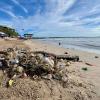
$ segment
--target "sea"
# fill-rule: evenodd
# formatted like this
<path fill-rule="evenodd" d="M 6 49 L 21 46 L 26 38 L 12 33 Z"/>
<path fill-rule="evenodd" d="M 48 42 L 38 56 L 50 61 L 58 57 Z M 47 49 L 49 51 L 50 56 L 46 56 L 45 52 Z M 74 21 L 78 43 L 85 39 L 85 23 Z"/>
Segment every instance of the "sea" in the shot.
<path fill-rule="evenodd" d="M 96 53 L 100 54 L 100 37 L 69 37 L 65 38 L 50 38 L 38 39 L 46 43 L 53 44 L 61 47 L 74 49 L 79 50 L 85 51 L 89 52 Z M 60 46 L 59 44 L 60 42 Z"/>

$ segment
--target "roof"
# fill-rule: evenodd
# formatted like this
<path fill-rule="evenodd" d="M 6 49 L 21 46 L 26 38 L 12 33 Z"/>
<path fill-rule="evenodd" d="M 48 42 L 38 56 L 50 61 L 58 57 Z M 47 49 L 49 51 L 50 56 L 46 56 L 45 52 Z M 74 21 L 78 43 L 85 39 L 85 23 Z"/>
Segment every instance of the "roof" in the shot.
<path fill-rule="evenodd" d="M 23 34 L 26 35 L 34 35 L 32 34 Z"/>
<path fill-rule="evenodd" d="M 0 33 L 1 35 L 5 35 L 7 33 L 1 32 Z"/>

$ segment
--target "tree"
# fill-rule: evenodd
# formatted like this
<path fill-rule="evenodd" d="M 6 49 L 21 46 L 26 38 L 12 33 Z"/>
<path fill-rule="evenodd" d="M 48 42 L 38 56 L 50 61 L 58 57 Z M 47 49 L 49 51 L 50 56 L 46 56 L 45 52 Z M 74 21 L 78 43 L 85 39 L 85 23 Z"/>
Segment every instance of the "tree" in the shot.
<path fill-rule="evenodd" d="M 15 31 L 16 30 L 9 27 L 4 26 L 0 26 L 0 31 L 5 33 L 9 36 L 18 36 L 19 34 Z"/>

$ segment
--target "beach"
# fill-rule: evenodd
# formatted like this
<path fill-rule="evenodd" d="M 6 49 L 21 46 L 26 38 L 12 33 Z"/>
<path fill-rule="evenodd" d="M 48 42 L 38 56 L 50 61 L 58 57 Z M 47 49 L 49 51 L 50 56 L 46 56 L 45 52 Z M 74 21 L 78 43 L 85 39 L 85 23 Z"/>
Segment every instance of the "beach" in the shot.
<path fill-rule="evenodd" d="M 72 68 L 78 71 L 76 71 L 77 73 L 75 74 L 79 74 L 82 79 L 86 81 L 88 81 L 92 84 L 94 85 L 94 89 L 96 94 L 96 98 L 92 100 L 100 100 L 100 83 L 99 85 L 100 81 L 100 54 L 85 52 L 87 51 L 75 50 L 76 49 L 62 48 L 61 46 L 53 45 L 46 43 L 44 43 L 38 40 L 16 40 L 18 39 L 12 40 L 13 39 L 9 40 L 6 40 L 0 39 L 0 50 L 1 50 L 5 49 L 9 47 L 13 47 L 26 48 L 31 50 L 32 51 L 44 51 L 58 55 L 67 55 L 64 53 L 68 53 L 70 55 L 75 55 L 79 56 L 80 60 L 79 62 L 75 62 L 70 65 L 74 67 Z M 85 67 L 89 70 L 86 71 L 82 70 L 83 67 Z"/>
<path fill-rule="evenodd" d="M 78 62 L 74 63 L 75 68 L 79 70 L 85 79 L 87 80 L 87 79 L 94 83 L 96 87 L 96 90 L 99 96 L 100 96 L 100 86 L 99 82 L 100 84 L 100 78 L 99 80 L 100 74 L 100 54 L 85 52 L 86 51 L 81 51 L 73 49 L 67 49 L 59 47 L 60 46 L 46 44 L 46 43 L 44 44 L 39 41 L 35 40 L 31 40 L 33 41 L 25 41 L 25 44 L 30 47 L 31 47 L 31 49 L 36 51 L 37 50 L 41 51 L 45 51 L 57 54 L 65 54 L 63 53 L 68 52 L 68 54 L 73 55 L 78 55 L 80 57 L 80 61 L 81 61 L 83 62 Z M 86 72 L 84 72 L 80 69 L 83 67 L 87 67 L 89 70 Z M 84 63 L 88 63 L 92 65 L 87 65 Z M 99 56 L 98 57 L 96 60 L 95 56 Z"/>

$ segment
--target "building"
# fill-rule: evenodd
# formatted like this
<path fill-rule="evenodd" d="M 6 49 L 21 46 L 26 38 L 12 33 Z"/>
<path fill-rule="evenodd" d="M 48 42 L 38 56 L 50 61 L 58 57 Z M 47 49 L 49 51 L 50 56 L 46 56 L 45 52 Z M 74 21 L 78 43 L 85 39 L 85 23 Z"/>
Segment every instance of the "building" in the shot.
<path fill-rule="evenodd" d="M 24 38 L 27 39 L 32 39 L 33 38 L 33 34 L 24 34 Z"/>
<path fill-rule="evenodd" d="M 0 37 L 2 38 L 7 37 L 7 34 L 3 32 L 0 32 Z"/>

